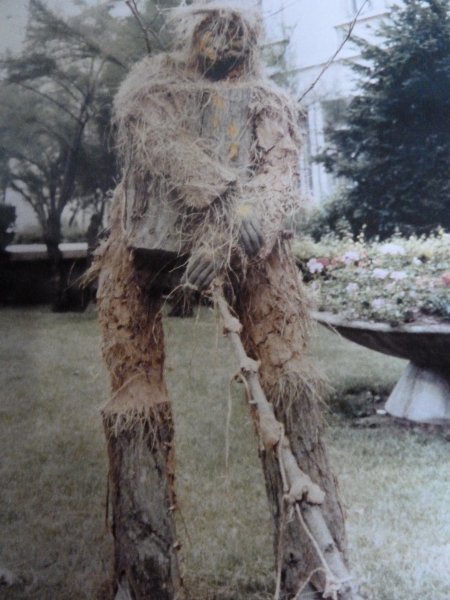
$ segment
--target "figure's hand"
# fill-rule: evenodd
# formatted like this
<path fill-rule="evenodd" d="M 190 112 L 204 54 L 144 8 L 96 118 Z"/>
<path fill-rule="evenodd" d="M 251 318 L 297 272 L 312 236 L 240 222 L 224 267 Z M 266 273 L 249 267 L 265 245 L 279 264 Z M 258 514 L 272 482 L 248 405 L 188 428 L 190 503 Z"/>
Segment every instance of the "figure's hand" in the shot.
<path fill-rule="evenodd" d="M 249 257 L 255 256 L 259 251 L 264 243 L 264 239 L 261 230 L 260 220 L 255 214 L 254 208 L 251 204 L 243 203 L 238 208 L 238 214 L 241 220 L 239 233 L 240 241 L 243 246 L 246 253 Z"/>
<path fill-rule="evenodd" d="M 220 267 L 217 260 L 205 253 L 193 255 L 188 263 L 184 277 L 184 283 L 196 288 L 200 290 L 204 290 L 208 288 L 219 271 Z"/>

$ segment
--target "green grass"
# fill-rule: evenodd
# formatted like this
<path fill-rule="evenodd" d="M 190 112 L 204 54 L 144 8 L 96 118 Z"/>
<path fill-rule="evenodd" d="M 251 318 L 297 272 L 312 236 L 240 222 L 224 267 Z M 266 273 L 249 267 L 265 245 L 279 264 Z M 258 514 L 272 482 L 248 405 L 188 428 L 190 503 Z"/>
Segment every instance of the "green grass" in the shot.
<path fill-rule="evenodd" d="M 94 314 L 74 315 L 51 314 L 45 310 L 4 310 L 0 312 L 1 345 L 0 460 L 0 564 L 22 578 L 20 585 L 1 589 L 0 595 L 7 600 L 86 600 L 95 598 L 95 591 L 108 576 L 111 558 L 111 539 L 104 525 L 107 464 L 98 407 L 108 398 L 107 378 L 100 360 L 98 331 Z M 167 320 L 167 380 L 174 404 L 178 461 L 178 489 L 182 516 L 179 525 L 190 600 L 265 600 L 271 598 L 274 585 L 271 529 L 254 434 L 238 384 L 229 385 L 236 363 L 211 314 L 204 310 L 198 320 Z M 329 415 L 329 449 L 347 509 L 351 556 L 355 573 L 365 580 L 375 600 L 438 600 L 450 597 L 450 520 L 448 511 L 450 466 L 448 442 L 442 437 L 418 430 L 389 427 L 371 430 L 351 427 L 351 421 Z M 405 363 L 365 350 L 321 329 L 312 346 L 316 361 L 340 394 L 349 389 L 390 389 L 398 377 Z M 229 446 L 228 469 L 226 463 L 227 438 Z"/>

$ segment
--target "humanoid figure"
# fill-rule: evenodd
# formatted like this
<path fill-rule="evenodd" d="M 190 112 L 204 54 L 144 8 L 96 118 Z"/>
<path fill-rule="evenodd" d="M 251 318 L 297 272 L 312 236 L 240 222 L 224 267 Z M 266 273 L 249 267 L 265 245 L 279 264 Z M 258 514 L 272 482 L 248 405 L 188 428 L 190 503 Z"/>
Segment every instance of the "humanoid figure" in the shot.
<path fill-rule="evenodd" d="M 308 329 L 307 308 L 283 232 L 283 219 L 298 206 L 299 139 L 295 111 L 287 96 L 262 76 L 258 55 L 259 23 L 254 16 L 209 4 L 184 14 L 185 36 L 181 50 L 141 60 L 131 72 L 116 95 L 115 106 L 119 150 L 123 169 L 112 208 L 111 235 L 99 254 L 100 279 L 98 297 L 104 356 L 111 375 L 114 394 L 103 413 L 110 460 L 116 587 L 136 598 L 174 599 L 183 597 L 173 513 L 176 505 L 174 490 L 174 448 L 171 410 L 163 377 L 164 351 L 160 309 L 165 295 L 177 287 L 206 291 L 217 275 L 223 279 L 226 295 L 244 326 L 246 351 L 261 362 L 262 385 L 304 469 L 324 490 L 327 521 L 338 549 L 345 550 L 343 517 L 321 438 L 322 428 L 313 378 L 304 358 Z M 293 598 L 302 583 L 317 566 L 317 558 L 307 538 L 288 522 L 283 524 L 283 486 L 276 457 L 261 449 L 264 475 L 275 526 L 275 546 L 278 553 L 281 527 L 283 536 L 281 563 L 282 598 Z M 319 589 L 324 584 L 320 571 L 312 580 Z"/>

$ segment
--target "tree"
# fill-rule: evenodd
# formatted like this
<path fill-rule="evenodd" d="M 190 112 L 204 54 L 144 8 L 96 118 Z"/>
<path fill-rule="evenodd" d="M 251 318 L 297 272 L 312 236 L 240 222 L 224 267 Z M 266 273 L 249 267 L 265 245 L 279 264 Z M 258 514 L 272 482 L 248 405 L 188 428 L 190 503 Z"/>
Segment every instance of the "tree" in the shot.
<path fill-rule="evenodd" d="M 359 75 L 360 92 L 352 100 L 343 126 L 329 132 L 330 145 L 318 159 L 323 162 L 328 170 L 348 181 L 347 200 L 340 213 L 350 221 L 355 234 L 365 225 L 367 236 L 388 237 L 397 229 L 404 234 L 429 232 L 438 227 L 450 229 L 450 98 L 448 91 L 450 84 L 450 19 L 449 0 L 405 0 L 404 7 L 394 7 L 391 20 L 380 28 L 378 35 L 383 40 L 379 46 L 360 40 L 355 41 L 361 49 L 362 61 L 354 64 L 353 69 Z"/>
<path fill-rule="evenodd" d="M 72 218 L 78 210 L 90 208 L 99 227 L 104 210 L 108 190 L 113 187 L 116 171 L 114 155 L 109 144 L 112 98 L 129 65 L 146 53 L 149 46 L 142 28 L 133 16 L 118 20 L 111 15 L 112 2 L 91 8 L 83 5 L 79 15 L 65 19 L 50 11 L 41 0 L 30 0 L 30 21 L 22 54 L 2 61 L 4 77 L 0 90 L 2 141 L 0 147 L 0 177 L 32 206 L 38 219 L 53 267 L 57 294 L 55 305 L 60 304 L 62 291 L 60 243 L 62 239 L 62 216 L 65 209 L 72 208 Z M 159 26 L 162 17 L 158 2 L 146 2 L 145 14 L 150 25 Z M 152 49 L 165 44 L 155 34 Z"/>
<path fill-rule="evenodd" d="M 55 305 L 60 303 L 62 290 L 60 242 L 62 238 L 61 223 L 63 211 L 76 197 L 80 173 L 80 159 L 85 151 L 84 141 L 101 107 L 99 92 L 103 85 L 101 77 L 107 62 L 122 63 L 98 42 L 107 22 L 110 31 L 113 23 L 106 8 L 90 11 L 91 22 L 82 29 L 79 21 L 75 18 L 67 22 L 53 13 L 39 0 L 31 0 L 30 5 L 30 20 L 23 53 L 17 57 L 8 57 L 3 62 L 5 77 L 1 91 L 1 100 L 3 107 L 2 132 L 2 165 L 8 170 L 8 185 L 22 196 L 33 208 L 40 224 L 53 268 L 57 295 Z M 112 184 L 112 174 L 109 168 L 110 187 Z"/>

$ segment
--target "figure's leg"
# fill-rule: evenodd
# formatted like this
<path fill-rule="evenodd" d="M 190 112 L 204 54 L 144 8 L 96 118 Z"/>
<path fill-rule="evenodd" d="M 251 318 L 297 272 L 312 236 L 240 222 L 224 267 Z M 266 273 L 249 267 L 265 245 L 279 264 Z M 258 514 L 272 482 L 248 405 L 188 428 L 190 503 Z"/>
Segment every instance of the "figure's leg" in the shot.
<path fill-rule="evenodd" d="M 103 419 L 108 448 L 115 559 L 114 573 L 116 597 L 152 600 L 177 600 L 184 597 L 177 553 L 177 543 L 174 519 L 175 502 L 174 485 L 174 450 L 172 413 L 163 376 L 164 353 L 162 324 L 160 314 L 160 299 L 149 295 L 147 287 L 150 274 L 136 269 L 132 255 L 120 238 L 110 240 L 102 255 L 98 303 L 103 339 L 103 354 L 111 376 L 113 396 L 103 410 Z"/>
<path fill-rule="evenodd" d="M 249 270 L 245 283 L 238 296 L 238 315 L 243 327 L 243 337 L 247 353 L 261 362 L 259 373 L 266 396 L 273 405 L 277 419 L 284 424 L 286 434 L 298 464 L 326 494 L 323 512 L 329 529 L 339 550 L 345 554 L 346 546 L 344 515 L 338 497 L 336 481 L 330 469 L 323 438 L 323 426 L 319 405 L 318 382 L 306 358 L 309 323 L 307 306 L 300 284 L 297 270 L 285 249 L 275 248 L 268 261 Z M 296 519 L 289 519 L 284 505 L 282 478 L 276 454 L 262 449 L 261 456 L 270 506 L 275 527 L 274 545 L 278 559 L 281 563 L 281 597 L 286 600 L 294 598 L 302 584 L 314 570 L 321 566 L 316 551 Z M 317 587 L 323 590 L 323 573 L 318 572 L 312 580 Z"/>

